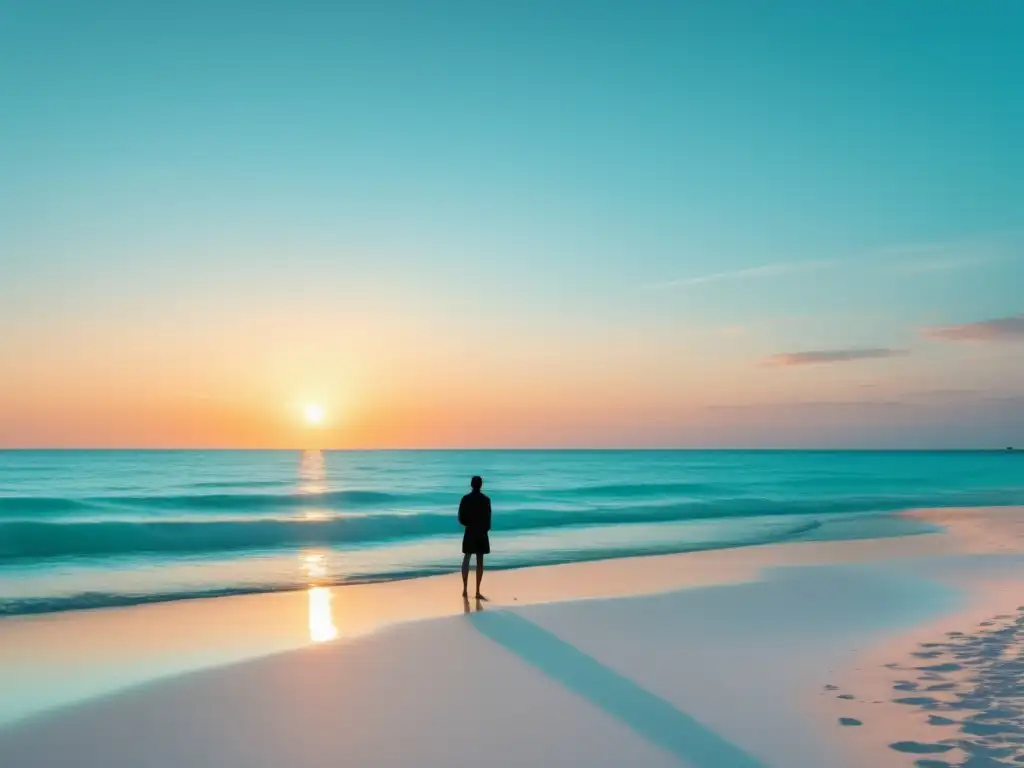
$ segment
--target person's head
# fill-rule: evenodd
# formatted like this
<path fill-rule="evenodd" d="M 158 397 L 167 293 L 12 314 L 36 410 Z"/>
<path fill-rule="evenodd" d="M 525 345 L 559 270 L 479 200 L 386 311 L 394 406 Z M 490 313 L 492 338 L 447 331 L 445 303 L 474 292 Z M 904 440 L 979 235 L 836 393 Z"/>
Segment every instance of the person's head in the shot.
<path fill-rule="evenodd" d="M 483 483 L 481 476 L 473 476 L 471 480 L 471 488 L 475 491 L 481 490 Z"/>

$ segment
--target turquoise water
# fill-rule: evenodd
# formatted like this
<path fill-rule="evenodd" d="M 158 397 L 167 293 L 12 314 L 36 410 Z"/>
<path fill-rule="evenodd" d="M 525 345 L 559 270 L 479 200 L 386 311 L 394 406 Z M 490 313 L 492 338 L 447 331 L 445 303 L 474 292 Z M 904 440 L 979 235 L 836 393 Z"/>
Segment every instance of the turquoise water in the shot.
<path fill-rule="evenodd" d="M 459 565 L 461 533 L 454 512 L 471 474 L 481 474 L 495 505 L 492 566 L 508 567 L 741 546 L 783 541 L 912 534 L 923 528 L 885 513 L 916 507 L 1024 504 L 1024 467 L 1019 453 L 993 452 L 621 451 L 228 452 L 213 451 L 0 451 L 0 614 L 32 613 L 214 595 L 302 588 L 314 584 L 378 581 L 453 571 Z"/>

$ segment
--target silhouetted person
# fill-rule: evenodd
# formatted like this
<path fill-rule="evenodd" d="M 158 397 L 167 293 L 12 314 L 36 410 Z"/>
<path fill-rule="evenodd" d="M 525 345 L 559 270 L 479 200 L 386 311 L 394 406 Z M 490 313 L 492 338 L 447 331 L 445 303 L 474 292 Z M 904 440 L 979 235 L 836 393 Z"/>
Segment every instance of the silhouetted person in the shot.
<path fill-rule="evenodd" d="M 480 476 L 474 476 L 471 481 L 472 491 L 461 499 L 458 515 L 459 522 L 465 527 L 462 549 L 464 556 L 462 565 L 463 597 L 468 595 L 468 579 L 470 555 L 476 555 L 476 598 L 483 599 L 480 589 L 484 570 L 484 555 L 490 553 L 489 537 L 488 533 L 491 527 L 491 503 L 489 498 L 481 492 L 482 480 Z"/>

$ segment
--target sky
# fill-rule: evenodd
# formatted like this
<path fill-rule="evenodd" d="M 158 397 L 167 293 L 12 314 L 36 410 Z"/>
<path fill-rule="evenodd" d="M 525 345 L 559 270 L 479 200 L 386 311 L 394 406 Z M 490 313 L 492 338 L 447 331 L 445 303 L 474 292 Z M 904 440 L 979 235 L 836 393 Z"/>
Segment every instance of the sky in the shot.
<path fill-rule="evenodd" d="M 1024 12 L 1024 4 L 1006 0 L 857 2 L 582 2 L 264 2 L 0 1 L 0 447 L 999 447 L 1024 444 Z M 324 424 L 310 426 L 302 416 L 310 403 L 324 408 Z"/>

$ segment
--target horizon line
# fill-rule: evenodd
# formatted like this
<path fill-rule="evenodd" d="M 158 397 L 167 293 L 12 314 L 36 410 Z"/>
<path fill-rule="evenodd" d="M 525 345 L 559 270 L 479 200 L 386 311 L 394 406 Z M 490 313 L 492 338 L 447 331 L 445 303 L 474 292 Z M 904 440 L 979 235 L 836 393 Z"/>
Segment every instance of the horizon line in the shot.
<path fill-rule="evenodd" d="M 629 452 L 980 452 L 1024 452 L 1024 448 L 1010 446 L 974 447 L 870 447 L 858 446 L 842 447 L 810 446 L 797 447 L 777 446 L 716 446 L 702 447 L 688 446 L 552 447 L 435 447 L 425 448 L 403 447 L 375 448 L 326 448 L 304 447 L 269 448 L 224 447 L 14 447 L 0 446 L 0 453 L 59 452 L 154 452 L 217 452 L 288 453 L 317 451 L 326 453 L 467 452 L 490 453 L 501 452 Z"/>

